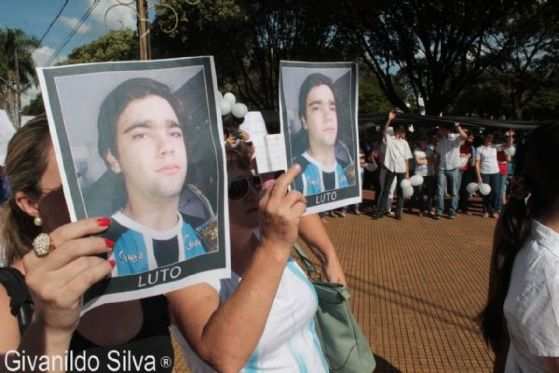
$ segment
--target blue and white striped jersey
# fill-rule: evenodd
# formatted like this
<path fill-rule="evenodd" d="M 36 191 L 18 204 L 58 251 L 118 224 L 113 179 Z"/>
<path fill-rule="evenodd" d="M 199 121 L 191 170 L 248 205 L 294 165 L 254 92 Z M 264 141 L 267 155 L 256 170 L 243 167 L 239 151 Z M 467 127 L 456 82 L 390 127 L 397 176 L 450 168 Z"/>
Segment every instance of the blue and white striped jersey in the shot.
<path fill-rule="evenodd" d="M 113 223 L 110 230 L 115 232 L 115 221 L 119 226 L 118 237 L 108 237 L 115 241 L 112 256 L 116 263 L 113 273 L 113 277 L 139 274 L 167 265 L 183 261 L 206 253 L 204 246 L 193 228 L 183 220 L 182 215 L 178 213 L 178 221 L 176 226 L 168 230 L 162 231 L 157 231 L 144 226 L 133 220 L 119 211 L 112 216 Z"/>
<path fill-rule="evenodd" d="M 327 191 L 348 187 L 349 185 L 348 179 L 342 165 L 337 161 L 334 167 L 330 170 L 325 170 L 322 165 L 315 160 L 306 152 L 298 158 L 297 162 L 301 164 L 303 170 L 299 176 L 295 179 L 296 188 L 306 196 L 318 194 Z"/>

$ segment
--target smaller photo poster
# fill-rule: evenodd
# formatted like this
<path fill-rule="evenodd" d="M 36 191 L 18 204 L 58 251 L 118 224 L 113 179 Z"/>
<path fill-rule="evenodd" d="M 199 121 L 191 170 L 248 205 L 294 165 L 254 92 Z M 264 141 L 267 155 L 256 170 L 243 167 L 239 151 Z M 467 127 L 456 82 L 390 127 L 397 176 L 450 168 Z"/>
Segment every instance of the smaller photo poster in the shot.
<path fill-rule="evenodd" d="M 127 301 L 161 294 L 202 281 L 213 281 L 230 276 L 227 183 L 220 115 L 216 105 L 216 75 L 212 56 L 164 60 L 98 63 L 38 69 L 53 144 L 63 183 L 64 194 L 72 221 L 90 217 L 109 217 L 112 223 L 102 237 L 115 242 L 111 257 L 116 263 L 111 277 L 96 284 L 84 294 L 82 313 L 105 303 Z"/>
<path fill-rule="evenodd" d="M 307 200 L 307 213 L 317 213 L 361 202 L 361 177 L 359 167 L 359 146 L 357 117 L 358 91 L 358 71 L 356 63 L 346 62 L 331 62 L 325 63 L 309 62 L 281 61 L 280 66 L 279 99 L 281 127 L 285 142 L 287 162 L 289 167 L 295 163 L 301 165 L 302 171 L 295 181 L 293 188 L 303 193 Z"/>

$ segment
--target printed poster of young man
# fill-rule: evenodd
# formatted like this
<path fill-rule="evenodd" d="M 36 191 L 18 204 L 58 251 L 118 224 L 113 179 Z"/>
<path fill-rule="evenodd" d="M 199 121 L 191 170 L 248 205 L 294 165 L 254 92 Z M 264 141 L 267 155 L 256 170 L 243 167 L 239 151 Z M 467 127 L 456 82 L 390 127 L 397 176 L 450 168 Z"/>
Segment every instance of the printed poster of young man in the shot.
<path fill-rule="evenodd" d="M 196 282 L 229 276 L 230 270 L 226 186 L 221 118 L 216 107 L 216 80 L 212 57 L 197 57 L 166 60 L 87 64 L 38 69 L 55 151 L 60 167 L 64 190 L 72 221 L 92 216 L 110 216 L 112 225 L 103 236 L 114 242 L 112 257 L 116 264 L 111 277 L 93 286 L 84 297 L 83 312 L 104 303 L 125 301 L 165 293 Z"/>
<path fill-rule="evenodd" d="M 298 162 L 302 167 L 302 172 L 296 179 L 293 187 L 304 194 L 307 200 L 307 213 L 321 212 L 361 202 L 360 175 L 359 171 L 357 115 L 358 79 L 356 63 L 336 62 L 328 63 L 283 61 L 280 64 L 280 109 L 282 133 L 285 139 L 288 166 Z"/>

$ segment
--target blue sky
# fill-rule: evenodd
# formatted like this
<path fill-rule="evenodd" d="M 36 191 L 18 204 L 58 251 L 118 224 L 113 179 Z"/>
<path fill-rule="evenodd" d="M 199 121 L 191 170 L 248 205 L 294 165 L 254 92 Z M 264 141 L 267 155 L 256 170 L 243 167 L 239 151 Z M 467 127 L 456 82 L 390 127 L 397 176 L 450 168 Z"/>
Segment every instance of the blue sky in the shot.
<path fill-rule="evenodd" d="M 19 28 L 38 39 L 40 38 L 65 2 L 64 0 L 0 0 L 0 27 Z M 116 6 L 107 13 L 110 7 L 118 4 L 118 0 L 99 0 L 94 10 L 87 20 L 58 56 L 55 62 L 60 61 L 76 47 L 96 39 L 110 30 L 124 28 L 135 28 L 135 14 L 132 9 L 122 6 Z M 34 57 L 37 64 L 44 66 L 57 49 L 63 45 L 73 28 L 91 5 L 97 0 L 70 0 L 60 17 L 44 40 L 40 49 L 35 52 Z M 130 0 L 119 0 L 121 4 L 136 3 Z"/>
<path fill-rule="evenodd" d="M 40 67 L 52 65 L 64 60 L 73 49 L 96 39 L 109 31 L 124 28 L 136 29 L 135 0 L 70 0 L 58 19 L 49 32 L 40 47 L 34 51 L 33 56 L 36 66 Z M 0 0 L 0 28 L 18 28 L 39 40 L 64 4 L 66 0 Z M 97 3 L 91 14 L 64 48 L 53 58 L 56 53 L 63 45 L 76 25 L 93 3 Z M 32 87 L 22 96 L 24 105 L 39 92 L 37 87 Z M 153 5 L 159 0 L 146 0 Z M 127 7 L 118 4 L 131 4 L 135 7 Z M 150 12 L 150 18 L 153 18 L 154 14 L 153 8 Z"/>

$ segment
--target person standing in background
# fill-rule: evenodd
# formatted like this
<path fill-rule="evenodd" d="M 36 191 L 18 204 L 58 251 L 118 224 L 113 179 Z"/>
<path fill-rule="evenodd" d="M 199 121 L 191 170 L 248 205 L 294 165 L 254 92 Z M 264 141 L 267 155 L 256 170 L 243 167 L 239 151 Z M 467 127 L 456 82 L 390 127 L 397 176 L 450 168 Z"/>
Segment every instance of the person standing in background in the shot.
<path fill-rule="evenodd" d="M 445 196 L 448 189 L 447 185 L 450 184 L 451 194 L 451 204 L 448 214 L 448 219 L 454 219 L 456 215 L 456 211 L 458 207 L 459 174 L 460 160 L 460 154 L 459 150 L 460 146 L 468 136 L 457 121 L 454 125 L 459 134 L 450 133 L 450 126 L 441 126 L 439 130 L 439 140 L 436 148 L 436 152 L 438 156 L 437 203 L 435 218 L 438 219 L 444 210 L 445 200 Z"/>

